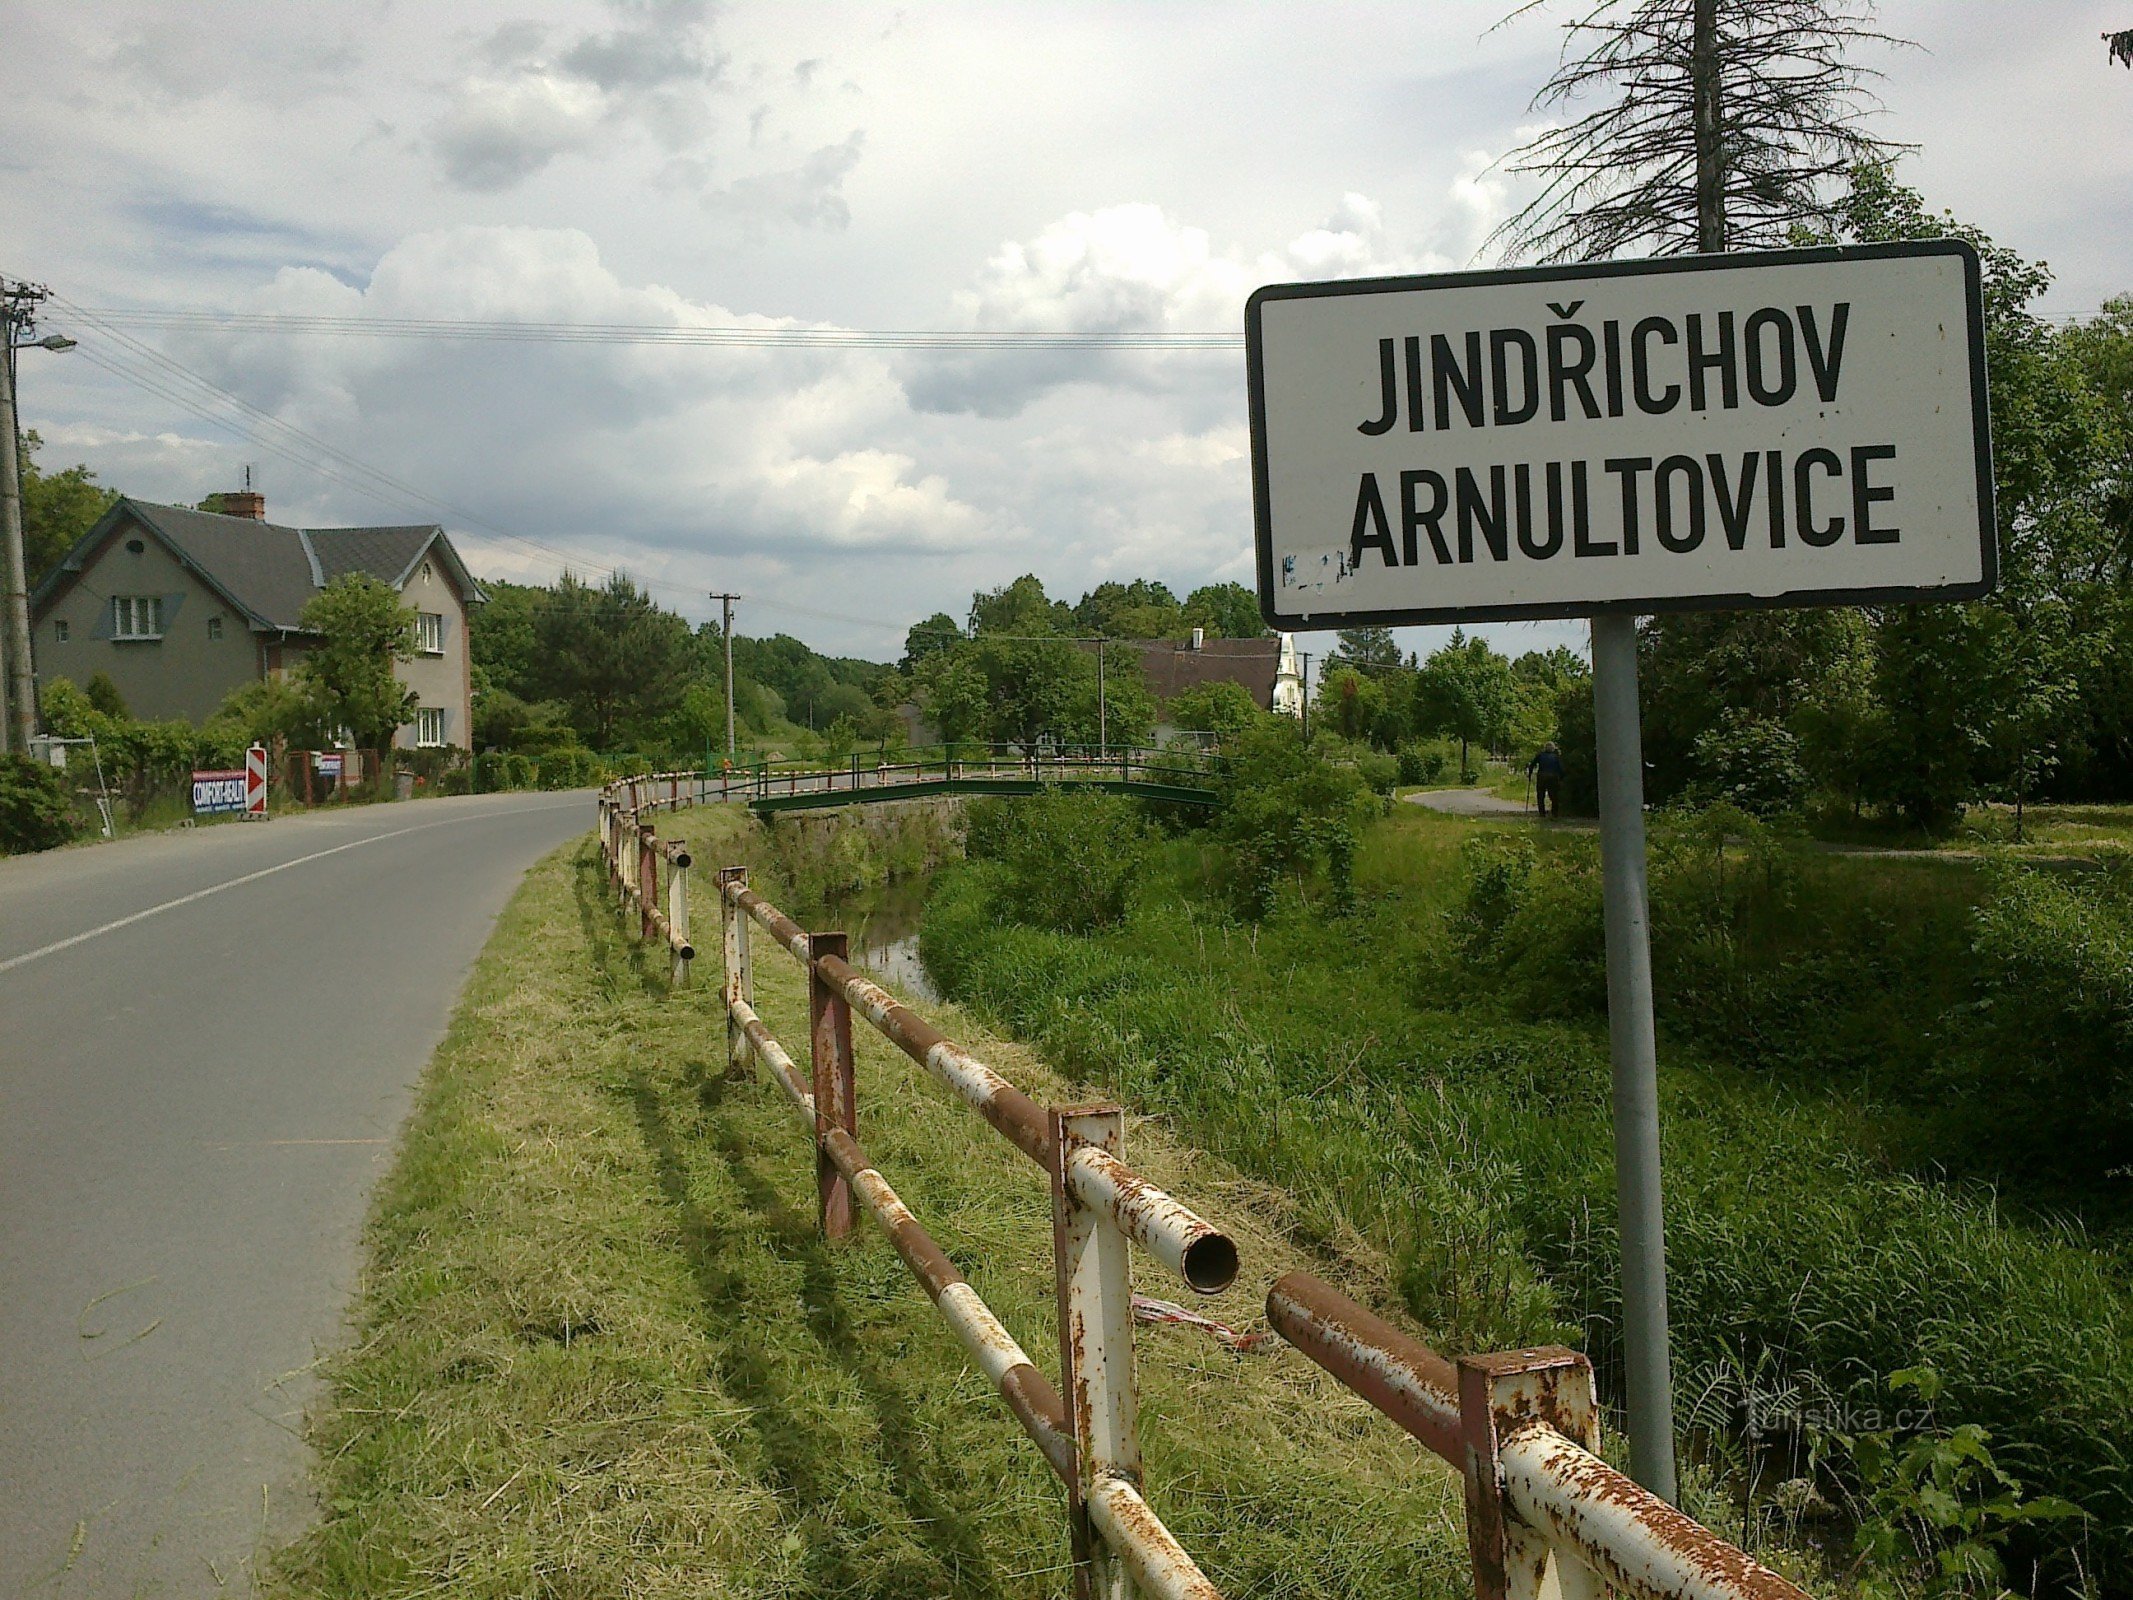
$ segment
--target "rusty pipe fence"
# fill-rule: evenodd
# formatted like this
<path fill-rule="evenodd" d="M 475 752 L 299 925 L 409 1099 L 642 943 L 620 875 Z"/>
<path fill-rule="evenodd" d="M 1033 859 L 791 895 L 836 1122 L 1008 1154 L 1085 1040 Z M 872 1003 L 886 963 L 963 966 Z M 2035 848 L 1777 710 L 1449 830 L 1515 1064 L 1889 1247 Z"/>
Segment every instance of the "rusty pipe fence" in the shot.
<path fill-rule="evenodd" d="M 1229 1237 L 1133 1172 L 1120 1155 L 1123 1109 L 1110 1104 L 1046 1108 L 851 966 L 844 933 L 808 932 L 747 886 L 745 867 L 717 869 L 728 1071 L 765 1068 L 816 1149 L 817 1223 L 831 1240 L 851 1233 L 855 1203 L 873 1219 L 1065 1487 L 1080 1600 L 1220 1600 L 1218 1592 L 1143 1498 L 1133 1368 L 1131 1246 L 1137 1245 L 1198 1294 L 1215 1294 L 1233 1282 L 1240 1261 Z M 1267 1293 L 1266 1316 L 1279 1336 L 1461 1473 L 1476 1600 L 1594 1600 L 1610 1592 L 1646 1600 L 1808 1600 L 1803 1591 L 1622 1474 L 1599 1457 L 1599 1416 L 1588 1358 L 1559 1346 L 1447 1359 L 1305 1272 L 1290 1272 Z M 1054 1386 L 951 1263 L 858 1145 L 852 1016 L 857 1013 L 1043 1170 L 1051 1187 L 1062 1387 Z M 612 784 L 600 797 L 600 840 L 612 887 L 639 914 L 642 937 L 664 936 L 681 983 L 687 981 L 686 847 L 654 837 L 651 814 L 689 805 L 721 787 L 699 774 L 664 774 Z M 808 974 L 810 1038 L 803 1071 L 754 1009 L 752 924 Z M 670 897 L 662 914 L 656 867 L 668 863 Z"/>

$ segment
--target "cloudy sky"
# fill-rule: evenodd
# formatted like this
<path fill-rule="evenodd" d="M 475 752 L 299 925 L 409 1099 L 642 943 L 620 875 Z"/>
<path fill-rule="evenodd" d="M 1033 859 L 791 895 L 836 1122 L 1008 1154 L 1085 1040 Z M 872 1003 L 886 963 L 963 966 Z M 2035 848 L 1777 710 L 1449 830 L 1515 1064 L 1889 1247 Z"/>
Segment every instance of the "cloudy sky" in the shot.
<path fill-rule="evenodd" d="M 0 269 L 53 287 L 46 327 L 81 338 L 80 352 L 24 358 L 23 421 L 44 434 L 47 466 L 81 461 L 143 499 L 194 501 L 253 469 L 275 519 L 306 524 L 443 520 L 484 575 L 533 578 L 622 567 L 693 617 L 711 588 L 740 590 L 744 632 L 792 631 L 821 647 L 892 658 L 910 621 L 1030 570 L 1068 599 L 1106 577 L 1252 581 L 1242 351 L 839 349 L 448 336 L 358 337 L 106 318 L 112 310 L 183 310 L 430 321 L 884 330 L 1238 330 L 1245 296 L 1261 282 L 1486 265 L 1482 242 L 1521 194 L 1490 165 L 1534 125 L 1527 105 L 1558 51 L 1560 6 L 1492 30 L 1506 0 L 1379 3 L 736 4 L 216 0 L 211 6 L 0 0 Z M 1881 133 L 1919 146 L 1902 173 L 1928 197 L 2057 270 L 2047 311 L 2076 315 L 2133 286 L 2133 73 L 2107 63 L 2099 32 L 2133 24 L 2133 0 L 1886 0 L 1882 23 L 1921 48 L 1861 54 L 1886 75 Z M 1578 624 L 1500 629 L 1512 648 L 1582 638 Z"/>

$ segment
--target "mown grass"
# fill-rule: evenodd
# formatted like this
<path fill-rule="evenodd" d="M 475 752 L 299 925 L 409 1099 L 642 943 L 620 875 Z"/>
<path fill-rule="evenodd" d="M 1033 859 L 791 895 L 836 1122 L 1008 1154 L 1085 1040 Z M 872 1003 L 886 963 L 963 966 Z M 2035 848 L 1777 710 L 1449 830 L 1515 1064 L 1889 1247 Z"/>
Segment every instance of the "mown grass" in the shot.
<path fill-rule="evenodd" d="M 1596 1355 L 1605 1392 L 1618 1397 L 1618 1299 L 1605 1024 L 1579 996 L 1597 981 L 1592 952 L 1565 941 L 1553 965 L 1501 978 L 1464 960 L 1451 920 L 1462 904 L 1461 843 L 1500 829 L 1402 808 L 1368 838 L 1358 862 L 1360 908 L 1347 919 L 1287 914 L 1255 927 L 1234 922 L 1216 897 L 1212 853 L 1189 840 L 1173 846 L 1123 929 L 1078 941 L 1012 924 L 982 863 L 952 872 L 930 900 L 921 944 L 937 983 L 1057 1061 L 1175 1118 L 1181 1133 L 1290 1194 L 1309 1225 L 1358 1229 L 1387 1258 L 1410 1311 L 1449 1348 L 1479 1349 L 1563 1335 Z M 1778 1431 L 1763 1444 L 1806 1445 L 1797 1412 L 1867 1420 L 1885 1408 L 1887 1374 L 1923 1364 L 1943 1373 L 1942 1421 L 1984 1423 L 1999 1455 L 2031 1488 L 2064 1494 L 2092 1514 L 2044 1569 L 2046 1584 L 2075 1582 L 2075 1564 L 2110 1589 L 2133 1528 L 2133 1411 L 2121 1375 L 2133 1367 L 2133 1304 L 2122 1259 L 2071 1224 L 2009 1214 L 1992 1190 L 1892 1162 L 1882 1100 L 1849 1055 L 1772 1071 L 1706 1049 L 1708 1019 L 1676 1014 L 1660 1063 L 1676 1381 L 1682 1417 L 1725 1455 L 1751 1411 Z M 1888 960 L 1842 976 L 1862 1005 L 1936 956 L 1926 916 L 1958 915 L 1975 891 L 1970 869 L 1934 863 L 1826 861 L 1809 872 L 1863 871 L 1880 895 Z M 1832 1019 L 1810 1010 L 1829 991 L 1805 984 L 1743 1014 L 1790 1016 L 1796 1046 L 1832 1038 Z M 1921 1014 L 1894 1002 L 1846 1048 L 1896 1036 Z M 1799 1469 L 1782 1453 L 1733 1455 L 1746 1481 Z M 1549 833 L 1542 850 L 1585 851 L 1590 841 Z"/>
<path fill-rule="evenodd" d="M 269 1593 L 344 1596 L 1049 1596 L 1069 1592 L 1060 1489 L 887 1246 L 870 1228 L 833 1247 L 813 1231 L 813 1157 L 775 1090 L 725 1075 L 714 960 L 678 995 L 619 927 L 588 845 L 538 865 L 505 914 L 423 1083 L 397 1162 L 377 1197 L 351 1346 L 328 1362 L 328 1394 L 312 1422 L 322 1520 L 271 1564 Z M 1139 1334 L 1149 1497 L 1230 1596 L 1403 1596 L 1467 1592 L 1457 1480 L 1306 1362 L 1278 1346 L 1239 1358 L 1192 1331 L 1150 1327 Z M 858 1067 L 861 1140 L 901 1194 L 1039 1363 L 1052 1368 L 1049 1202 L 1039 1173 L 862 1025 Z M 1298 1217 L 1279 1194 L 1137 1121 L 1128 1153 L 1150 1175 L 1223 1220 L 1244 1248 L 1244 1281 L 1204 1309 L 1233 1325 L 1253 1324 L 1268 1280 L 1298 1260 Z M 806 1039 L 799 970 L 766 946 L 757 963 L 758 1004 L 781 1039 Z M 1043 1100 L 1084 1092 L 945 1007 L 940 1020 Z M 699 862 L 747 855 L 741 822 L 706 811 L 687 819 Z M 1369 1298 L 1384 1268 L 1349 1232 L 1350 1255 L 1319 1266 Z M 1144 1292 L 1179 1293 L 1144 1269 Z"/>

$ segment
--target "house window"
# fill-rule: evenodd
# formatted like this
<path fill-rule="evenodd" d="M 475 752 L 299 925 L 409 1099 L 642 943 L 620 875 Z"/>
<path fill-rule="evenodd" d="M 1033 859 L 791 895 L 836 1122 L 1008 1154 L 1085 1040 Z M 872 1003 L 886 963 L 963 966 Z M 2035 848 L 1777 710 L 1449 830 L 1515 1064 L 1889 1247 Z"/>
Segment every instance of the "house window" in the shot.
<path fill-rule="evenodd" d="M 417 647 L 420 652 L 426 654 L 443 654 L 443 615 L 434 613 L 419 612 L 417 618 Z"/>
<path fill-rule="evenodd" d="M 163 636 L 163 598 L 159 596 L 116 596 L 112 598 L 114 638 L 121 640 L 156 640 Z"/>
<path fill-rule="evenodd" d="M 55 643 L 68 643 L 70 632 L 70 625 L 67 619 L 61 618 L 54 621 Z"/>
<path fill-rule="evenodd" d="M 431 707 L 417 707 L 415 721 L 417 746 L 426 747 L 441 747 L 445 744 L 444 713 L 443 708 Z"/>
<path fill-rule="evenodd" d="M 207 619 L 207 635 L 210 641 L 220 641 L 223 636 L 223 619 L 217 615 Z"/>
<path fill-rule="evenodd" d="M 421 579 L 423 583 L 427 584 L 433 581 L 433 565 L 426 560 L 421 567 Z"/>

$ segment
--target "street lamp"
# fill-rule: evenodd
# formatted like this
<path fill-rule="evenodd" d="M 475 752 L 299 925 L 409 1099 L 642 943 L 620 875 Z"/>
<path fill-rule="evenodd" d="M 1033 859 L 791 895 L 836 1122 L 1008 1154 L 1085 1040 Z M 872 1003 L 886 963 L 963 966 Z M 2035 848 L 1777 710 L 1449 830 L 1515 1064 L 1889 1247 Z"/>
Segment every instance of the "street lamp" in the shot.
<path fill-rule="evenodd" d="M 7 685 L 10 714 L 0 730 L 0 750 L 10 743 L 27 755 L 36 727 L 34 675 L 21 509 L 21 472 L 18 440 L 15 357 L 18 349 L 35 347 L 58 353 L 75 347 L 77 340 L 57 333 L 34 339 L 35 308 L 49 296 L 40 285 L 0 280 L 0 325 L 6 330 L 5 351 L 0 353 L 0 541 L 5 543 L 8 648 Z"/>

